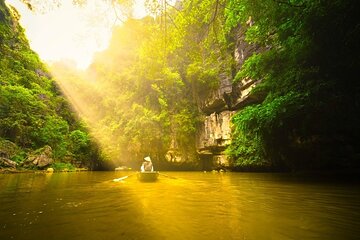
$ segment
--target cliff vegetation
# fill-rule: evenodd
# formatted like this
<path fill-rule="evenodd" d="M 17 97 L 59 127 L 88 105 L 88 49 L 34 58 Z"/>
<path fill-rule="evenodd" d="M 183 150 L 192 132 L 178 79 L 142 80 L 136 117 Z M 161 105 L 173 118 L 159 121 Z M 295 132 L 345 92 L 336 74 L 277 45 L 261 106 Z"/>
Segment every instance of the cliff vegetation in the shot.
<path fill-rule="evenodd" d="M 30 49 L 29 44 L 24 34 L 24 30 L 19 24 L 19 15 L 14 8 L 9 9 L 4 2 L 0 0 L 0 161 L 0 167 L 40 169 L 51 166 L 56 169 L 62 168 L 60 163 L 67 167 L 90 167 L 95 164 L 99 157 L 96 145 L 91 139 L 84 125 L 76 116 L 68 102 L 62 94 L 45 66 L 39 59 L 38 55 Z"/>
<path fill-rule="evenodd" d="M 65 63 L 54 64 L 51 68 L 62 89 L 69 95 L 74 107 L 81 115 L 102 147 L 105 157 L 122 164 L 136 166 L 144 156 L 151 155 L 158 168 L 199 169 L 203 167 L 199 157 L 198 134 L 207 116 L 228 111 L 232 119 L 231 143 L 213 147 L 211 154 L 226 154 L 229 168 L 240 170 L 284 170 L 331 169 L 359 167 L 359 125 L 357 119 L 359 112 L 359 82 L 356 77 L 359 66 L 359 34 L 358 0 L 322 1 L 300 0 L 182 0 L 173 5 L 163 1 L 146 1 L 149 10 L 154 15 L 140 20 L 129 19 L 121 26 L 115 28 L 109 48 L 95 56 L 92 64 L 86 72 L 78 72 Z M 2 4 L 0 19 L 2 23 L 1 28 L 1 120 L 0 136 L 22 148 L 35 149 L 48 145 L 53 148 L 56 158 L 61 159 L 69 154 L 85 161 L 96 153 L 85 129 L 75 118 L 69 107 L 36 55 L 29 48 L 22 30 L 9 15 Z M 237 102 L 242 92 L 235 90 L 248 85 L 252 86 L 243 102 Z M 232 92 L 221 91 L 214 101 L 209 101 L 217 90 L 222 88 L 227 80 Z M 239 43 L 242 39 L 253 49 L 245 54 Z M 219 143 L 225 140 L 219 137 L 214 140 Z M 19 152 L 14 159 L 23 159 Z"/>

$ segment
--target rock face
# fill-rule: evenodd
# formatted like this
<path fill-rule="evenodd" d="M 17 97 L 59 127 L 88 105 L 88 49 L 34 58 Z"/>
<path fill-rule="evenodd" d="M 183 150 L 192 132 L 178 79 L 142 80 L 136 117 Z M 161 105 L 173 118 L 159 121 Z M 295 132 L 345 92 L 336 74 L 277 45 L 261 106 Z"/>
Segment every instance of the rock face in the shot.
<path fill-rule="evenodd" d="M 0 167 L 9 168 L 16 168 L 17 164 L 17 163 L 9 159 L 2 157 L 0 157 Z"/>
<path fill-rule="evenodd" d="M 199 154 L 203 151 L 208 152 L 206 151 L 211 150 L 214 152 L 225 147 L 230 143 L 231 139 L 231 128 L 230 124 L 231 118 L 235 112 L 227 110 L 219 113 L 215 112 L 205 117 L 205 119 L 199 133 L 197 145 L 197 149 L 199 149 Z"/>
<path fill-rule="evenodd" d="M 200 160 L 208 162 L 203 164 L 204 170 L 208 170 L 216 168 L 226 168 L 231 166 L 228 159 L 223 152 L 228 145 L 230 144 L 231 140 L 231 117 L 234 115 L 235 111 L 226 110 L 219 113 L 215 112 L 205 117 L 205 119 L 203 123 L 199 129 L 197 139 L 197 150 L 200 155 Z"/>
<path fill-rule="evenodd" d="M 1 139 L 0 140 L 0 168 L 15 168 L 17 167 L 17 163 L 9 159 L 15 156 L 19 149 L 15 144 L 7 140 Z"/>
<path fill-rule="evenodd" d="M 211 114 L 214 112 L 225 111 L 229 108 L 229 104 L 227 96 L 231 95 L 233 91 L 232 77 L 227 76 L 227 74 L 221 74 L 220 79 L 220 81 L 219 88 L 215 90 L 208 93 L 207 97 L 198 103 L 200 105 L 200 109 L 206 114 Z"/>
<path fill-rule="evenodd" d="M 194 142 L 192 142 L 187 146 L 179 146 L 177 142 L 174 137 L 167 152 L 166 152 L 165 156 L 164 156 L 168 165 L 163 166 L 168 169 L 175 170 L 195 170 L 193 169 L 201 170 L 200 164 L 199 164 L 197 155 L 194 150 L 195 146 Z"/>
<path fill-rule="evenodd" d="M 237 83 L 233 83 L 233 77 L 223 73 L 219 77 L 219 88 L 209 93 L 207 97 L 198 103 L 204 116 L 204 120 L 198 129 L 197 138 L 197 151 L 202 161 L 203 170 L 221 169 L 231 167 L 231 163 L 225 154 L 224 151 L 231 141 L 231 118 L 237 111 L 249 104 L 261 101 L 263 97 L 259 95 L 250 94 L 250 91 L 260 82 L 252 79 L 243 79 Z M 236 36 L 236 46 L 233 55 L 236 62 L 236 71 L 240 70 L 246 59 L 256 52 L 263 51 L 258 46 L 249 44 L 245 40 L 245 29 L 239 26 Z M 252 23 L 250 18 L 248 25 L 250 26 Z"/>
<path fill-rule="evenodd" d="M 14 156 L 19 150 L 19 148 L 15 144 L 10 141 L 6 140 L 0 138 L 0 157 L 6 158 L 10 158 Z"/>
<path fill-rule="evenodd" d="M 53 154 L 52 149 L 50 146 L 46 146 L 39 150 L 37 150 L 37 153 L 30 155 L 24 163 L 24 166 L 29 167 L 34 166 L 32 167 L 36 167 L 42 169 L 47 166 L 48 166 L 54 162 L 53 157 L 52 159 Z"/>

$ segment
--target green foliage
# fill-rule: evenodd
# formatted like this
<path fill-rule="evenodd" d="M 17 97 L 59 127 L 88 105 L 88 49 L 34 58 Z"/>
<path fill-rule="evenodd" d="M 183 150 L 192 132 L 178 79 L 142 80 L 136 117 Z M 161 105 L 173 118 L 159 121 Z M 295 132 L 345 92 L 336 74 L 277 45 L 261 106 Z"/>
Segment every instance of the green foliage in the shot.
<path fill-rule="evenodd" d="M 129 19 L 120 27 L 115 27 L 109 48 L 97 54 L 88 72 L 82 75 L 61 64 L 54 66 L 54 73 L 65 88 L 78 100 L 74 104 L 92 129 L 92 132 L 102 145 L 104 153 L 111 159 L 123 162 L 141 159 L 143 155 L 153 155 L 155 160 L 164 161 L 163 157 L 168 149 L 174 147 L 179 148 L 183 152 L 183 156 L 195 155 L 195 134 L 199 116 L 196 105 L 200 94 L 207 94 L 209 90 L 217 87 L 219 74 L 226 72 L 230 74 L 233 63 L 223 27 L 224 11 L 224 1 L 183 1 L 183 9 L 168 8 L 166 12 L 157 10 L 163 7 L 151 1 L 147 1 L 158 14 L 154 19 L 149 17 L 141 20 Z M 96 84 L 92 84 L 88 79 L 96 79 Z M 68 148 L 73 149 L 76 144 L 70 144 Z"/>
<path fill-rule="evenodd" d="M 273 147 L 274 143 L 279 143 L 280 142 L 276 133 L 290 126 L 285 126 L 292 121 L 296 121 L 304 112 L 304 107 L 308 100 L 308 96 L 294 92 L 290 92 L 285 95 L 277 97 L 269 95 L 265 101 L 261 104 L 247 107 L 237 113 L 233 118 L 233 123 L 235 128 L 233 134 L 233 140 L 227 151 L 229 155 L 236 159 L 235 165 L 240 166 L 270 166 L 276 164 L 276 162 L 268 160 L 273 153 L 269 150 L 269 146 Z"/>
<path fill-rule="evenodd" d="M 3 157 L 8 158 L 14 161 L 19 162 L 23 160 L 25 156 L 24 153 L 24 151 L 15 144 L 12 142 L 8 140 L 6 140 L 0 137 L 0 153 L 2 156 Z"/>
<path fill-rule="evenodd" d="M 234 133 L 234 138 L 231 144 L 226 150 L 226 154 L 237 160 L 233 164 L 235 168 L 250 169 L 254 169 L 263 168 L 264 166 L 269 167 L 270 163 L 264 160 L 263 154 L 263 148 L 261 140 L 255 135 L 253 136 L 249 135 L 245 135 L 238 131 Z"/>
<path fill-rule="evenodd" d="M 61 94 L 46 68 L 39 58 L 37 54 L 30 49 L 29 44 L 25 36 L 24 31 L 18 23 L 19 16 L 15 9 L 8 9 L 3 1 L 0 1 L 0 139 L 5 139 L 20 147 L 20 150 L 10 156 L 15 162 L 21 162 L 26 159 L 28 153 L 48 145 L 53 149 L 55 159 L 61 160 L 70 155 L 76 160 L 78 156 L 89 155 L 92 151 L 91 147 L 84 149 L 85 153 L 73 148 L 72 136 L 70 131 L 84 131 L 84 127 L 77 120 L 68 103 Z M 84 164 L 88 164 L 85 159 L 82 158 Z"/>
<path fill-rule="evenodd" d="M 52 168 L 56 171 L 74 171 L 75 169 L 74 165 L 73 165 L 70 163 L 58 162 L 54 162 L 56 163 L 51 164 L 51 168 Z"/>
<path fill-rule="evenodd" d="M 12 157 L 11 158 L 12 161 L 14 161 L 19 164 L 19 163 L 23 162 L 26 158 L 27 157 L 27 153 L 24 151 L 20 151 L 20 152 Z"/>
<path fill-rule="evenodd" d="M 237 82 L 245 78 L 258 79 L 262 79 L 265 77 L 261 75 L 264 74 L 262 61 L 264 60 L 263 56 L 260 54 L 253 54 L 253 55 L 249 57 L 243 65 L 241 71 L 238 71 L 234 78 L 234 82 Z"/>
<path fill-rule="evenodd" d="M 67 122 L 57 116 L 46 116 L 44 120 L 44 123 L 40 129 L 39 134 L 40 141 L 44 144 L 47 143 L 55 147 L 60 144 L 64 140 L 64 136 L 66 136 L 67 135 L 69 131 L 69 127 Z"/>
<path fill-rule="evenodd" d="M 104 153 L 112 159 L 128 160 L 139 159 L 145 155 L 157 156 L 159 162 L 170 147 L 178 148 L 190 155 L 195 152 L 195 134 L 199 116 L 197 105 L 213 89 L 217 88 L 219 75 L 234 76 L 234 83 L 250 79 L 262 81 L 251 91 L 253 95 L 266 95 L 264 102 L 246 107 L 233 117 L 234 130 L 232 142 L 226 152 L 233 157 L 236 166 L 244 168 L 278 167 L 297 169 L 303 166 L 320 166 L 331 154 L 323 145 L 342 146 L 338 152 L 343 159 L 349 156 L 340 151 L 354 153 L 359 146 L 357 139 L 359 128 L 355 115 L 359 112 L 359 84 L 356 78 L 359 67 L 359 40 L 358 14 L 359 4 L 356 0 L 322 1 L 298 0 L 283 1 L 265 0 L 185 0 L 181 2 L 181 9 L 166 8 L 157 1 L 148 0 L 147 4 L 156 17 L 139 20 L 130 19 L 115 29 L 109 48 L 95 56 L 93 63 L 86 74 L 75 72 L 68 67 L 60 64 L 56 69 L 62 77 L 62 88 L 77 99 L 73 105 L 92 129 L 92 133 L 103 145 Z M 46 144 L 51 145 L 57 159 L 69 157 L 83 161 L 98 154 L 83 124 L 78 121 L 37 56 L 30 50 L 22 28 L 18 26 L 16 13 L 10 14 L 1 1 L 0 16 L 0 137 L 7 139 L 24 148 L 39 148 Z M 239 28 L 245 31 L 245 40 L 261 49 L 248 58 L 235 75 L 233 50 Z M 312 156 L 318 156 L 315 160 L 306 160 Z"/>
<path fill-rule="evenodd" d="M 266 100 L 260 104 L 247 107 L 235 115 L 233 119 L 234 127 L 233 140 L 226 152 L 235 159 L 236 166 L 261 165 L 278 168 L 297 169 L 311 167 L 321 167 L 346 166 L 346 162 L 339 159 L 333 161 L 334 156 L 343 154 L 341 158 L 354 158 L 341 147 L 341 143 L 338 139 L 348 142 L 349 149 L 354 149 L 357 145 L 349 129 L 338 127 L 353 118 L 360 109 L 354 107 L 351 112 L 348 107 L 341 109 L 340 105 L 345 106 L 351 102 L 357 102 L 357 94 L 351 94 L 354 89 L 359 89 L 358 81 L 350 82 L 352 78 L 341 76 L 344 71 L 347 77 L 356 70 L 353 54 L 344 56 L 343 53 L 350 49 L 359 50 L 353 42 L 354 37 L 353 33 L 359 27 L 354 23 L 358 17 L 352 9 L 356 8 L 359 4 L 354 1 L 340 1 L 332 2 L 295 0 L 291 1 L 274 1 L 232 0 L 228 2 L 226 13 L 226 27 L 229 31 L 239 25 L 248 26 L 246 30 L 246 40 L 264 48 L 262 52 L 253 55 L 247 59 L 233 80 L 238 81 L 248 78 L 263 81 L 251 93 L 267 93 Z M 330 145 L 340 144 L 339 151 L 334 149 L 324 151 L 324 140 Z M 335 56 L 341 56 L 350 65 L 338 64 Z M 348 120 L 341 117 L 329 117 L 334 115 L 341 116 L 345 115 L 349 116 Z M 356 131 L 360 129 L 350 120 L 352 127 Z M 347 103 L 343 102 L 344 97 L 351 101 Z M 316 155 L 318 159 L 311 159 Z"/>
<path fill-rule="evenodd" d="M 203 65 L 203 63 L 198 62 L 194 62 L 188 66 L 186 74 L 186 77 L 191 81 L 198 85 L 198 88 L 203 89 L 209 90 L 210 89 L 214 89 L 219 86 L 218 85 L 218 77 L 219 73 L 216 68 L 213 68 L 207 64 Z"/>
<path fill-rule="evenodd" d="M 88 147 L 90 140 L 87 134 L 87 133 L 84 132 L 80 130 L 75 130 L 76 131 L 72 131 L 70 134 L 71 145 L 74 152 L 80 152 L 80 150 Z"/>
<path fill-rule="evenodd" d="M 32 143 L 32 136 L 36 127 L 37 122 L 42 118 L 42 115 L 46 108 L 44 104 L 40 101 L 33 95 L 31 90 L 25 88 L 20 86 L 0 86 L 1 93 L 0 98 L 0 112 L 1 120 L 0 124 L 1 128 L 0 132 L 1 136 L 5 136 L 10 140 L 19 145 L 25 147 L 30 147 Z"/>

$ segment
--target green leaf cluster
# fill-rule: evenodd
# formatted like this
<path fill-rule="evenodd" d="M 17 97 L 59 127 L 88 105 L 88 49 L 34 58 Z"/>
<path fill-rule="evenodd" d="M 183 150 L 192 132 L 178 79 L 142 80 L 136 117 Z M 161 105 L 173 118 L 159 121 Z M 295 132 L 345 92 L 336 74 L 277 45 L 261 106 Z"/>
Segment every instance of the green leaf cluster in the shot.
<path fill-rule="evenodd" d="M 359 66 L 358 56 L 359 48 L 354 41 L 358 38 L 358 17 L 354 10 L 360 5 L 355 1 L 317 1 L 297 0 L 285 1 L 263 0 L 230 0 L 227 5 L 225 25 L 229 32 L 240 25 L 245 28 L 246 40 L 250 43 L 260 46 L 262 50 L 248 58 L 234 77 L 234 81 L 240 81 L 244 79 L 253 79 L 262 81 L 251 93 L 266 93 L 265 101 L 256 105 L 249 106 L 237 113 L 233 120 L 234 127 L 233 140 L 227 151 L 233 158 L 236 166 L 270 166 L 274 168 L 293 169 L 347 167 L 356 164 L 356 151 L 358 144 L 354 138 L 354 133 L 359 131 L 358 124 L 355 124 L 355 116 L 359 113 L 357 93 L 359 86 L 353 75 Z"/>
<path fill-rule="evenodd" d="M 74 135 L 81 133 L 83 138 L 89 139 L 86 128 L 80 123 L 67 101 L 63 96 L 58 87 L 51 77 L 46 67 L 40 60 L 37 54 L 31 50 L 23 29 L 18 22 L 19 15 L 14 8 L 8 9 L 4 1 L 0 1 L 0 137 L 1 141 L 10 141 L 20 148 L 18 152 L 9 155 L 10 158 L 20 163 L 25 160 L 27 154 L 48 145 L 52 148 L 56 160 L 61 161 L 70 156 L 73 161 L 84 160 L 77 164 L 89 165 L 89 156 L 92 154 L 91 145 L 88 140 L 81 142 L 81 148 L 74 145 L 79 143 L 74 140 Z M 83 149 L 80 152 L 78 148 Z"/>

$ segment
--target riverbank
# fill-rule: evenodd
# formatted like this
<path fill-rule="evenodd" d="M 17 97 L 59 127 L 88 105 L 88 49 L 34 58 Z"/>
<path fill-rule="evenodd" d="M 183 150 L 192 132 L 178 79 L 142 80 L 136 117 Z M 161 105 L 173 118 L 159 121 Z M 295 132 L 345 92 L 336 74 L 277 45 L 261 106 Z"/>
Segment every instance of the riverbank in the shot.
<path fill-rule="evenodd" d="M 49 168 L 45 170 L 39 170 L 23 169 L 5 168 L 0 168 L 0 174 L 7 174 L 26 173 L 44 173 L 63 172 L 76 172 L 91 171 L 87 168 L 81 168 L 67 169 L 55 170 L 51 168 Z"/>

